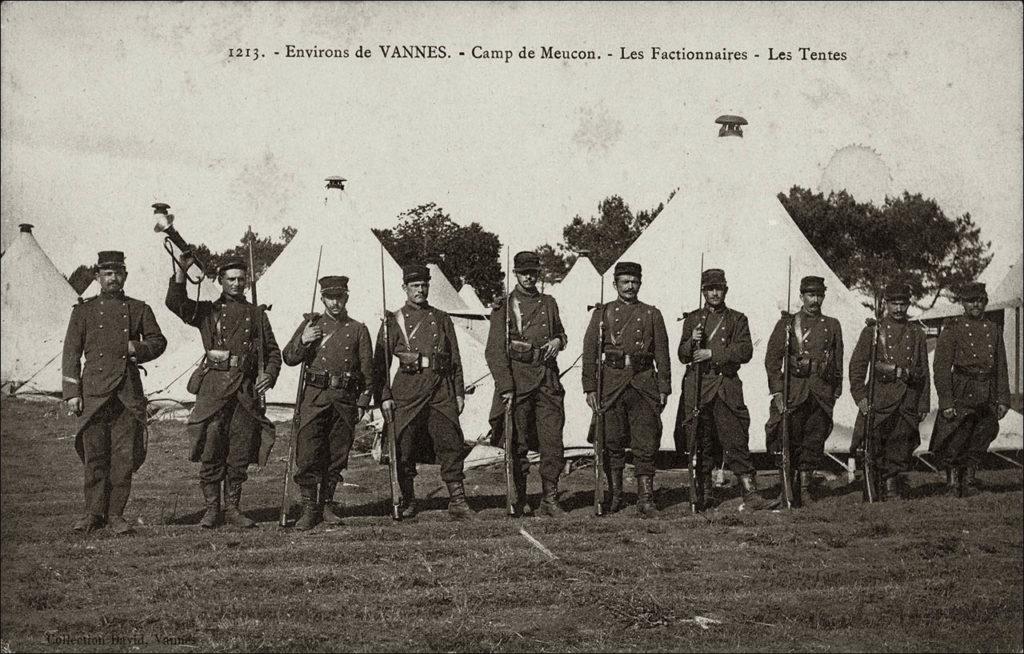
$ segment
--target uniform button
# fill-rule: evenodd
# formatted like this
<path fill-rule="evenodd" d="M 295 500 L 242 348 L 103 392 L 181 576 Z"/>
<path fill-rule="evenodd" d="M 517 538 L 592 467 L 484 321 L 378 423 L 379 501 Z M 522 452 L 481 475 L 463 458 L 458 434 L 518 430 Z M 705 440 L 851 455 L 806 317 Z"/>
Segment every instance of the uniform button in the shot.
<path fill-rule="evenodd" d="M 100 352 L 102 353 L 99 353 L 99 355 L 100 357 L 104 356 L 104 353 Z"/>
<path fill-rule="evenodd" d="M 125 359 L 126 358 L 124 354 L 123 356 L 122 354 L 121 359 Z"/>
<path fill-rule="evenodd" d="M 129 331 L 125 328 L 124 330 L 123 328 L 123 332 L 126 332 Z"/>

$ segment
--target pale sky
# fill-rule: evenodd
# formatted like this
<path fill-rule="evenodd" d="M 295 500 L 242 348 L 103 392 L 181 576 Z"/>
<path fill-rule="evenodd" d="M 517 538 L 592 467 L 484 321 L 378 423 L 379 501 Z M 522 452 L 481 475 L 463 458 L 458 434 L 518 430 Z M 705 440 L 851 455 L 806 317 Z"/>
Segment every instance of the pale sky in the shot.
<path fill-rule="evenodd" d="M 749 120 L 748 135 L 772 153 L 759 168 L 785 191 L 792 183 L 816 189 L 834 153 L 852 144 L 875 150 L 891 177 L 890 193 L 908 189 L 936 199 L 949 215 L 970 211 L 996 254 L 994 270 L 1014 264 L 1022 246 L 1022 16 L 1020 3 L 822 4 L 521 4 L 110 3 L 2 4 L 2 232 L 5 248 L 21 222 L 35 223 L 37 239 L 64 273 L 93 260 L 99 249 L 153 252 L 160 240 L 150 232 L 151 202 L 169 202 L 187 239 L 219 248 L 234 243 L 248 225 L 274 235 L 287 223 L 302 229 L 306 213 L 320 198 L 324 176 L 343 175 L 369 224 L 389 227 L 398 213 L 419 204 L 436 201 L 460 223 L 479 222 L 517 250 L 560 240 L 562 227 L 576 214 L 591 215 L 602 198 L 618 193 L 636 210 L 652 207 L 685 181 L 688 167 L 699 167 L 719 114 L 737 113 Z M 603 57 L 594 61 L 472 59 L 472 47 L 491 49 L 592 49 Z M 746 51 L 748 60 L 720 62 L 651 60 L 653 48 Z M 288 44 L 301 48 L 372 49 L 371 59 L 290 59 L 283 56 Z M 380 45 L 443 45 L 450 58 L 439 60 L 384 59 Z M 800 47 L 846 52 L 846 61 L 800 61 Z M 227 58 L 228 48 L 260 48 L 262 59 Z M 769 47 L 794 53 L 791 61 L 769 61 Z M 620 47 L 645 53 L 643 61 L 620 60 Z"/>

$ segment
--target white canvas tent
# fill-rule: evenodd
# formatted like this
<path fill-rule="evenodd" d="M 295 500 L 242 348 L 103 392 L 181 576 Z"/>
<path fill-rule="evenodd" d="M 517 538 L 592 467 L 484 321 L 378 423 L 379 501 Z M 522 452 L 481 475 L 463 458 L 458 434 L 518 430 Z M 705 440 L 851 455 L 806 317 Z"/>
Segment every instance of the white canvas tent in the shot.
<path fill-rule="evenodd" d="M 489 315 L 489 309 L 483 304 L 472 285 L 465 283 L 458 293 L 469 310 L 476 312 L 482 315 Z"/>
<path fill-rule="evenodd" d="M 0 381 L 8 393 L 52 393 L 61 391 L 61 358 L 63 342 L 72 308 L 77 300 L 77 295 L 40 246 L 32 233 L 32 225 L 22 223 L 18 238 L 13 241 L 0 260 L 0 279 L 2 283 L 2 310 L 0 314 L 2 351 L 0 355 L 2 374 Z"/>

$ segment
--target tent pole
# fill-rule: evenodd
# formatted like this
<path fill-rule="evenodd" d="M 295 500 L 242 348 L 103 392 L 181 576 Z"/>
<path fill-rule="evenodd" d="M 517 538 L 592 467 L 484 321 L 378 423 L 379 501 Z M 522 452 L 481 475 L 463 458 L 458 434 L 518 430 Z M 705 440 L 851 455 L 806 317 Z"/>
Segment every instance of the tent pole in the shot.
<path fill-rule="evenodd" d="M 990 453 L 1004 460 L 1009 462 L 1017 467 L 1024 468 L 1024 464 L 996 451 L 991 451 Z"/>

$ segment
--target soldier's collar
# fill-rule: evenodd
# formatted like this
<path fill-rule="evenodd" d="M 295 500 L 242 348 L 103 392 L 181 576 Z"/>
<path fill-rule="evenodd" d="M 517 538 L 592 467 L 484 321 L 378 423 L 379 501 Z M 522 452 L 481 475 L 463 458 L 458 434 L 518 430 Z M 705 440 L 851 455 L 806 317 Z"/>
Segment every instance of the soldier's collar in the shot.
<path fill-rule="evenodd" d="M 705 303 L 705 310 L 710 313 L 719 314 L 726 313 L 727 307 L 724 301 L 721 306 L 717 308 L 714 307 L 708 303 Z"/>
<path fill-rule="evenodd" d="M 417 304 L 410 300 L 406 300 L 405 307 L 412 310 L 420 311 L 429 310 L 431 307 L 428 301 L 421 304 Z"/>
<path fill-rule="evenodd" d="M 517 283 L 514 292 L 526 297 L 533 298 L 539 297 L 541 293 L 539 288 L 535 287 L 533 291 L 528 291 L 521 286 Z"/>
<path fill-rule="evenodd" d="M 111 299 L 124 300 L 126 296 L 123 289 L 119 291 L 109 292 L 101 290 L 99 295 L 104 298 Z"/>
<path fill-rule="evenodd" d="M 323 315 L 340 323 L 348 319 L 347 310 L 343 310 L 336 316 L 325 310 Z"/>
<path fill-rule="evenodd" d="M 222 292 L 220 300 L 222 304 L 229 303 L 235 303 L 248 304 L 248 300 L 243 293 L 237 296 L 227 294 L 226 292 Z"/>
<path fill-rule="evenodd" d="M 638 297 L 637 297 L 632 300 L 627 300 L 617 296 L 616 301 L 626 305 L 636 305 L 641 303 Z"/>

